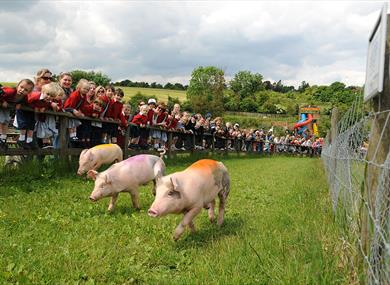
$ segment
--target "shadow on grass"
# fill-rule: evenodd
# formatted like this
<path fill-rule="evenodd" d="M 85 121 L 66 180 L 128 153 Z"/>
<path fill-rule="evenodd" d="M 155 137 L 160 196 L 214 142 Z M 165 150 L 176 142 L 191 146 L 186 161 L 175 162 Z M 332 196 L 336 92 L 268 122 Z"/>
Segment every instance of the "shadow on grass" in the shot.
<path fill-rule="evenodd" d="M 36 189 L 51 188 L 58 186 L 61 182 L 56 178 L 65 177 L 69 177 L 74 175 L 75 164 L 73 163 L 65 162 L 64 160 L 46 159 L 43 161 L 36 159 L 26 160 L 18 164 L 8 165 L 4 165 L 4 160 L 3 157 L 1 161 L 3 166 L 0 170 L 0 197 L 8 197 L 21 192 L 28 193 L 32 192 Z"/>
<path fill-rule="evenodd" d="M 211 241 L 217 240 L 223 238 L 227 236 L 233 236 L 238 235 L 241 231 L 244 225 L 244 220 L 238 216 L 233 217 L 226 217 L 223 224 L 219 227 L 216 223 L 211 224 L 211 223 L 207 226 L 203 225 L 202 227 L 198 226 L 195 233 L 190 233 L 188 228 L 181 238 L 175 243 L 175 247 L 181 250 L 196 247 L 201 247 L 208 246 Z"/>

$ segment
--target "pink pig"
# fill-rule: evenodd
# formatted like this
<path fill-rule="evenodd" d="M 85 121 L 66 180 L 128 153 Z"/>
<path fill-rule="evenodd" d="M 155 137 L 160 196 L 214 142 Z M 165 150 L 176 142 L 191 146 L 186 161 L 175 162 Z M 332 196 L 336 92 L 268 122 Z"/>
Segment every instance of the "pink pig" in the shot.
<path fill-rule="evenodd" d="M 196 230 L 193 222 L 194 217 L 204 208 L 208 209 L 209 218 L 212 223 L 215 218 L 214 214 L 215 200 L 218 195 L 219 201 L 218 225 L 223 224 L 225 203 L 230 190 L 230 180 L 228 172 L 223 163 L 208 159 L 204 159 L 196 162 L 183 171 L 174 173 L 163 177 L 159 176 L 156 182 L 156 197 L 148 212 L 149 216 L 154 217 L 160 217 L 172 213 L 183 213 L 184 217 L 176 229 L 174 235 L 174 240 L 178 240 L 184 231 L 186 226 L 188 226 L 193 233 Z"/>
<path fill-rule="evenodd" d="M 123 160 L 123 153 L 121 148 L 116 144 L 101 144 L 89 149 L 86 149 L 81 152 L 79 159 L 79 167 L 77 173 L 79 176 L 90 170 L 96 170 L 104 164 L 109 164 L 113 162 L 118 162 Z"/>
<path fill-rule="evenodd" d="M 165 165 L 162 158 L 154 155 L 140 154 L 114 164 L 106 170 L 100 173 L 94 170 L 88 171 L 88 177 L 92 178 L 95 182 L 94 190 L 92 192 L 89 198 L 93 203 L 102 198 L 110 196 L 111 201 L 107 210 L 111 211 L 114 209 L 116 201 L 120 192 L 129 192 L 131 196 L 134 208 L 139 209 L 139 193 L 138 189 L 140 185 L 144 185 L 153 180 L 154 184 L 156 176 L 165 172 Z M 153 192 L 155 193 L 154 187 Z"/>

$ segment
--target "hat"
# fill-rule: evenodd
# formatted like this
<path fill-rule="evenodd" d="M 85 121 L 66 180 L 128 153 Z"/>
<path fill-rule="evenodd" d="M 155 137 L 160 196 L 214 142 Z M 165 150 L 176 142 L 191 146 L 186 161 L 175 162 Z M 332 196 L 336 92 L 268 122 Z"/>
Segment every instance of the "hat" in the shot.
<path fill-rule="evenodd" d="M 148 104 L 156 104 L 156 100 L 154 98 L 150 98 L 148 101 Z"/>
<path fill-rule="evenodd" d="M 240 126 L 237 122 L 236 124 L 235 122 L 234 127 L 239 128 Z"/>
<path fill-rule="evenodd" d="M 211 118 L 212 116 L 212 114 L 210 113 L 206 113 L 205 118 Z"/>

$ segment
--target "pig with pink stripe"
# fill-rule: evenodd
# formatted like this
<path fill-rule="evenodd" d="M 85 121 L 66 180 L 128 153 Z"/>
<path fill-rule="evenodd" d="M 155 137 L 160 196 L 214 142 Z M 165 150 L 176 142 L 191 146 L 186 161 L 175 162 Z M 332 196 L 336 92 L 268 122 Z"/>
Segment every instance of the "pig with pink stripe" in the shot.
<path fill-rule="evenodd" d="M 158 156 L 145 154 L 140 154 L 114 164 L 106 170 L 100 173 L 95 170 L 89 170 L 87 176 L 95 181 L 94 189 L 89 198 L 93 203 L 104 197 L 112 197 L 108 209 L 108 210 L 113 212 L 119 193 L 124 192 L 128 192 L 131 196 L 133 207 L 139 210 L 139 186 L 144 185 L 151 181 L 154 181 L 153 194 L 155 194 L 155 178 L 162 173 L 165 173 L 165 164 L 162 159 L 162 155 Z"/>

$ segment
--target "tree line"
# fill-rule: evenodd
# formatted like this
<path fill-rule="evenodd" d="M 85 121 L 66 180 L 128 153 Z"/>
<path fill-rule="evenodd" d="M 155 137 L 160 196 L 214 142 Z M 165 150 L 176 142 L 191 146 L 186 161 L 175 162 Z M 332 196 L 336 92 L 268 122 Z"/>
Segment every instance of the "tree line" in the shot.
<path fill-rule="evenodd" d="M 303 80 L 299 87 L 284 85 L 280 80 L 275 82 L 265 81 L 260 73 L 253 73 L 249 71 L 239 71 L 228 82 L 225 78 L 225 72 L 221 69 L 213 66 L 199 67 L 193 69 L 189 85 L 183 85 L 179 83 L 168 83 L 164 85 L 154 82 L 150 84 L 146 82 L 133 82 L 129 80 L 114 82 L 106 75 L 100 72 L 76 70 L 70 72 L 72 76 L 74 86 L 82 78 L 94 81 L 98 85 L 104 86 L 111 84 L 119 86 L 168 89 L 173 90 L 185 90 L 187 95 L 187 101 L 183 102 L 170 97 L 168 104 L 180 103 L 189 111 L 204 113 L 209 112 L 219 116 L 225 111 L 254 112 L 277 114 L 297 115 L 301 104 L 318 105 L 324 107 L 326 113 L 336 106 L 342 111 L 347 109 L 358 96 L 362 97 L 362 86 L 347 86 L 341 82 L 335 82 L 329 85 L 311 85 Z M 147 97 L 140 93 L 130 100 L 132 101 Z"/>

